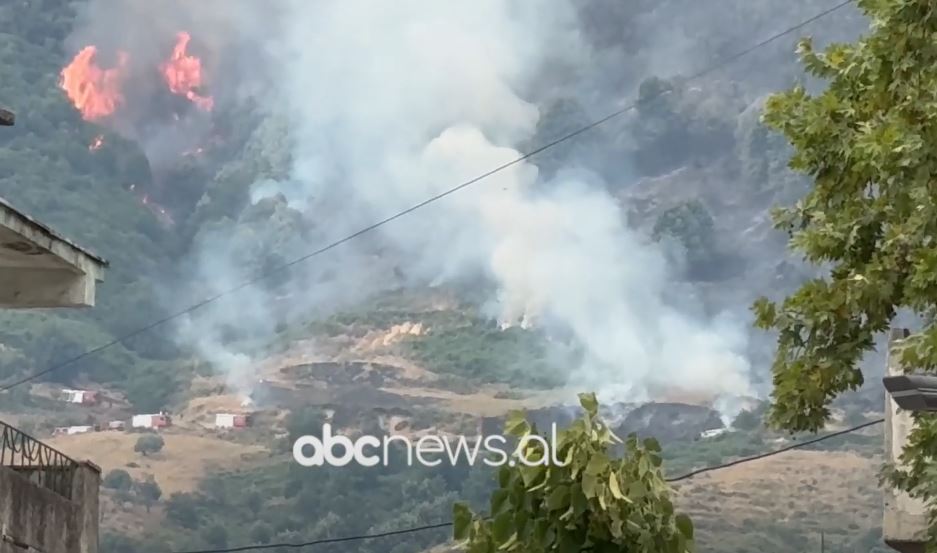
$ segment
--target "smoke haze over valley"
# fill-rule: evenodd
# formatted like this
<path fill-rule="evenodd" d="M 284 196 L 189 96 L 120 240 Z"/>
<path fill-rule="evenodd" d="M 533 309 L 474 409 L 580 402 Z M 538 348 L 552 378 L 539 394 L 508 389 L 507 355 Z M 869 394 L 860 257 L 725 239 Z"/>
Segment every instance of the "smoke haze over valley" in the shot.
<path fill-rule="evenodd" d="M 537 425 L 567 424 L 580 414 L 576 393 L 596 391 L 606 420 L 617 432 L 661 439 L 668 477 L 759 453 L 802 438 L 764 428 L 777 336 L 753 328 L 752 302 L 761 295 L 780 299 L 821 272 L 787 251 L 787 235 L 772 226 L 770 208 L 795 203 L 812 184 L 786 167 L 793 149 L 760 121 L 766 96 L 798 82 L 817 90 L 794 54 L 798 37 L 812 35 L 818 45 L 855 38 L 869 23 L 853 6 L 844 8 L 701 75 L 703 70 L 831 7 L 820 0 L 660 0 L 503 0 L 449 1 L 305 0 L 39 0 L 0 7 L 0 99 L 17 113 L 16 126 L 0 132 L 0 196 L 111 261 L 92 310 L 0 312 L 0 385 L 76 359 L 0 395 L 0 417 L 73 457 L 92 459 L 109 475 L 126 471 L 130 488 L 103 486 L 101 553 L 157 553 L 316 540 L 446 522 L 458 497 L 487 508 L 493 475 L 465 467 L 423 472 L 392 466 L 368 472 L 297 471 L 289 454 L 292 441 L 327 421 L 345 434 L 468 435 L 500 433 L 512 410 L 525 409 Z M 679 501 L 699 522 L 700 551 L 782 553 L 818 549 L 821 534 L 844 550 L 869 551 L 880 541 L 881 495 L 872 477 L 881 460 L 881 438 L 875 429 L 820 447 L 677 486 Z M 172 416 L 161 451 L 141 454 L 134 431 L 54 434 L 69 425 L 102 425 L 160 411 Z M 328 553 L 442 553 L 448 530 L 321 548 Z M 882 394 L 878 377 L 833 405 L 832 431 L 879 416 Z M 62 403 L 57 396 L 65 388 L 95 390 L 109 403 L 87 407 Z M 244 428 L 218 427 L 218 415 L 253 417 Z M 618 115 L 580 134 L 525 156 L 614 112 Z M 883 351 L 862 364 L 868 375 L 881 373 Z"/>
<path fill-rule="evenodd" d="M 588 40 L 577 4 L 489 1 L 472 4 L 281 2 L 270 12 L 250 3 L 233 3 L 220 10 L 207 3 L 177 2 L 172 6 L 131 1 L 114 10 L 92 1 L 69 43 L 99 45 L 159 67 L 158 44 L 164 52 L 180 31 L 192 34 L 188 52 L 198 52 L 203 75 L 197 91 L 215 102 L 211 113 L 195 102 L 184 107 L 179 121 L 166 122 L 152 99 L 160 95 L 129 79 L 124 103 L 137 114 L 135 119 L 118 109 L 105 124 L 132 137 L 143 135 L 151 165 L 158 171 L 167 148 L 179 145 L 178 132 L 199 148 L 232 110 L 252 109 L 258 122 L 250 141 L 275 174 L 260 174 L 249 186 L 249 204 L 196 230 L 182 273 L 173 281 L 174 299 L 196 299 L 228 290 L 267 269 L 302 256 L 516 158 L 526 149 L 558 137 L 545 135 L 551 105 L 572 87 L 549 84 L 558 69 L 586 82 L 600 83 L 589 99 L 588 112 L 607 113 L 629 98 L 650 69 L 663 74 L 689 69 L 679 53 L 629 63 L 630 82 L 602 84 L 607 56 L 622 56 Z M 269 336 L 278 324 L 298 317 L 323 316 L 389 288 L 464 285 L 487 291 L 472 301 L 504 326 L 520 324 L 570 341 L 579 353 L 567 376 L 573 387 L 599 389 L 615 400 L 647 400 L 670 388 L 708 395 L 757 395 L 750 359 L 747 305 L 702 305 L 698 292 L 684 284 L 674 258 L 631 222 L 628 200 L 621 197 L 639 173 L 625 156 L 611 162 L 595 152 L 601 141 L 579 149 L 575 140 L 555 147 L 564 157 L 544 172 L 538 157 L 517 164 L 357 240 L 289 268 L 288 277 L 251 286 L 197 312 L 180 327 L 179 339 L 231 377 L 231 384 L 249 393 L 253 360 L 223 336 Z M 599 138 L 636 132 L 627 119 L 612 122 Z M 666 17 L 664 7 L 641 15 L 652 22 Z M 141 118 L 155 133 L 121 125 L 140 125 Z M 257 264 L 249 262 L 267 254 L 275 258 Z M 195 209 L 214 198 L 208 190 Z M 166 181 L 163 187 L 186 186 Z"/>

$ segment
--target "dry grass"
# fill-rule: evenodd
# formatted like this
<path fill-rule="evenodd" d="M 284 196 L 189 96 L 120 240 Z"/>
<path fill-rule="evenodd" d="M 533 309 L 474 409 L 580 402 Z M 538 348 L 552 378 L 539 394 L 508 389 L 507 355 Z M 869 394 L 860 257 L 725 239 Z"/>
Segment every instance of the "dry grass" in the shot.
<path fill-rule="evenodd" d="M 868 513 L 874 513 L 881 510 L 881 497 L 877 487 L 877 472 L 882 460 L 865 458 L 849 452 L 792 451 L 769 458 L 698 476 L 678 486 L 679 501 L 695 520 L 719 523 L 758 520 L 805 527 L 820 519 L 828 526 L 846 527 L 853 522 L 865 528 L 869 526 Z"/>
<path fill-rule="evenodd" d="M 138 535 L 145 532 L 158 529 L 162 522 L 162 506 L 154 505 L 148 513 L 144 505 L 127 501 L 120 501 L 112 491 L 102 488 L 100 496 L 99 509 L 101 518 L 100 525 L 103 530 L 125 535 Z"/>
<path fill-rule="evenodd" d="M 173 422 L 175 426 L 187 428 L 206 429 L 214 429 L 215 414 L 222 413 L 247 414 L 251 413 L 251 408 L 242 406 L 243 397 L 235 394 L 224 394 L 199 397 L 193 398 L 180 410 L 173 414 Z"/>
<path fill-rule="evenodd" d="M 238 444 L 216 438 L 181 434 L 168 432 L 161 434 L 166 442 L 162 451 L 145 457 L 134 451 L 134 447 L 141 434 L 117 432 L 99 432 L 77 435 L 56 437 L 46 441 L 49 445 L 76 459 L 89 460 L 101 467 L 104 474 L 116 468 L 125 469 L 134 479 L 143 479 L 152 475 L 166 497 L 175 492 L 183 492 L 195 489 L 200 478 L 210 471 L 244 465 L 252 456 L 267 451 L 264 447 Z"/>
<path fill-rule="evenodd" d="M 469 394 L 460 394 L 448 390 L 432 388 L 421 388 L 409 387 L 405 388 L 383 387 L 382 391 L 406 397 L 423 398 L 436 400 L 440 408 L 449 412 L 466 414 L 478 416 L 501 416 L 512 410 L 519 409 L 535 409 L 556 405 L 576 396 L 568 390 L 534 391 L 526 392 L 519 390 L 512 390 L 520 399 L 495 397 L 501 392 L 505 392 L 506 388 L 490 386 L 480 386 L 477 392 Z"/>

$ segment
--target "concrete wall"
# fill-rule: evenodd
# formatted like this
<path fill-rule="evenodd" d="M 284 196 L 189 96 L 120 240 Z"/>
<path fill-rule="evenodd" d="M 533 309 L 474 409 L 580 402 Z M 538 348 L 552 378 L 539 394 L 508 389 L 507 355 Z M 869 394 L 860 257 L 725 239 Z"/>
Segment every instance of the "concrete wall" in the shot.
<path fill-rule="evenodd" d="M 0 553 L 98 553 L 98 496 L 101 477 L 99 468 L 88 462 L 78 464 L 72 482 L 70 499 L 30 481 L 26 472 L 0 465 Z"/>
<path fill-rule="evenodd" d="M 903 553 L 924 553 L 927 527 L 927 517 L 926 508 L 923 502 L 912 498 L 905 493 L 884 487 L 884 506 L 883 537 L 886 544 Z M 898 464 L 898 460 L 913 424 L 913 420 L 909 412 L 899 411 L 895 402 L 885 391 L 885 445 L 886 461 Z M 903 374 L 895 348 L 909 335 L 906 329 L 893 329 L 890 338 L 886 374 L 891 375 Z"/>

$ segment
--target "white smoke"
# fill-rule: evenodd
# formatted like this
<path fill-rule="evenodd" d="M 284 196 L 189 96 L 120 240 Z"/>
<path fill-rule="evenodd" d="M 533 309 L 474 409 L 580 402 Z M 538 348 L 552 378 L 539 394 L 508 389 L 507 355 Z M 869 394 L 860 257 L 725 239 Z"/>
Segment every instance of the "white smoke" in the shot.
<path fill-rule="evenodd" d="M 546 59 L 588 60 L 584 46 L 575 42 L 573 14 L 569 6 L 553 1 L 549 7 L 490 0 L 470 3 L 376 2 L 294 3 L 278 57 L 283 60 L 282 91 L 291 114 L 298 146 L 293 181 L 338 188 L 349 198 L 345 232 L 402 209 L 520 156 L 514 147 L 534 134 L 539 110 L 519 95 Z M 424 277 L 449 279 L 480 268 L 497 283 L 502 320 L 515 320 L 526 315 L 572 333 L 586 351 L 586 364 L 571 371 L 571 382 L 603 391 L 610 400 L 644 400 L 655 388 L 679 388 L 713 394 L 750 394 L 749 367 L 743 355 L 746 337 L 742 324 L 725 319 L 699 320 L 664 302 L 669 270 L 659 250 L 628 229 L 620 206 L 604 191 L 564 177 L 540 193 L 535 161 L 513 166 L 380 230 Z"/>
<path fill-rule="evenodd" d="M 282 195 L 290 207 L 316 223 L 326 242 L 356 231 L 520 156 L 519 146 L 533 137 L 541 112 L 530 91 L 555 62 L 565 67 L 587 66 L 591 55 L 581 38 L 573 7 L 567 0 L 443 2 L 423 0 L 325 2 L 292 0 L 278 3 L 277 36 L 261 35 L 249 18 L 229 18 L 245 37 L 253 37 L 274 65 L 264 69 L 271 77 L 263 102 L 289 122 L 293 162 L 288 182 L 259 182 L 252 191 L 254 203 Z M 535 159 L 511 167 L 379 229 L 380 240 L 390 245 L 412 279 L 440 283 L 479 273 L 499 290 L 492 300 L 504 320 L 531 319 L 544 328 L 573 336 L 586 352 L 583 366 L 570 367 L 570 384 L 601 391 L 606 401 L 646 400 L 662 389 L 675 388 L 726 396 L 751 394 L 744 325 L 725 316 L 709 319 L 669 300 L 670 268 L 658 248 L 630 229 L 618 201 L 583 177 L 561 173 L 547 184 L 539 177 Z M 231 371 L 232 385 L 248 387 L 244 359 L 228 352 L 219 325 L 269 332 L 278 320 L 270 297 L 259 289 L 242 290 L 233 306 L 193 317 L 181 335 L 211 361 Z M 359 245 L 348 244 L 313 260 L 315 268 L 293 286 L 291 303 L 313 309 L 337 295 L 365 295 L 380 286 L 381 275 Z M 238 262 L 244 253 L 224 248 L 222 237 L 200 244 L 201 284 L 220 292 L 246 275 Z M 324 245 L 299 241 L 276 248 L 285 259 L 299 257 Z M 324 265 L 340 268 L 341 278 L 320 279 Z"/>

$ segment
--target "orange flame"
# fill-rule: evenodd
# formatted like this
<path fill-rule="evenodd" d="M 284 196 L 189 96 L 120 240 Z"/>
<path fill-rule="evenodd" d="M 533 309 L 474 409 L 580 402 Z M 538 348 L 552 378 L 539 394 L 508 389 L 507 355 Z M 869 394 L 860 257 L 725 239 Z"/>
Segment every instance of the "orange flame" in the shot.
<path fill-rule="evenodd" d="M 104 142 L 104 138 L 103 135 L 97 135 L 94 139 L 88 146 L 89 151 L 95 151 L 101 148 Z"/>
<path fill-rule="evenodd" d="M 129 57 L 125 52 L 118 52 L 118 62 L 116 68 L 102 69 L 93 62 L 98 49 L 94 46 L 87 46 L 76 55 L 70 64 L 61 71 L 59 85 L 66 93 L 69 99 L 80 112 L 85 120 L 91 121 L 109 116 L 124 102 L 120 89 L 120 82 Z"/>
<path fill-rule="evenodd" d="M 187 55 L 186 50 L 191 37 L 187 32 L 179 32 L 177 36 L 177 41 L 170 59 L 160 65 L 160 69 L 168 86 L 173 93 L 184 96 L 191 101 L 199 108 L 209 112 L 213 107 L 213 99 L 209 96 L 201 96 L 196 91 L 202 84 L 202 71 L 201 62 L 198 57 Z"/>

